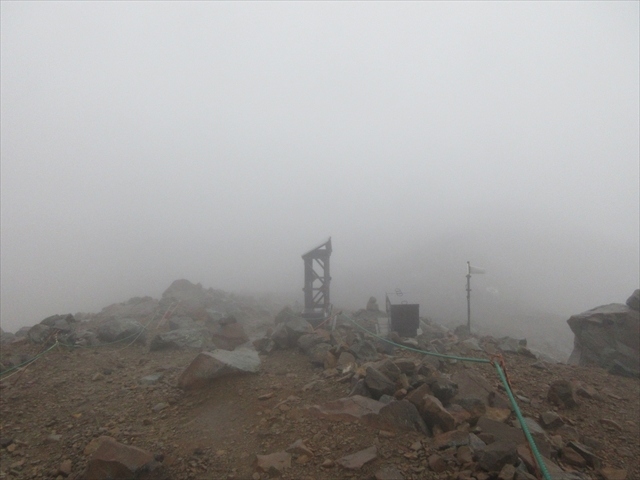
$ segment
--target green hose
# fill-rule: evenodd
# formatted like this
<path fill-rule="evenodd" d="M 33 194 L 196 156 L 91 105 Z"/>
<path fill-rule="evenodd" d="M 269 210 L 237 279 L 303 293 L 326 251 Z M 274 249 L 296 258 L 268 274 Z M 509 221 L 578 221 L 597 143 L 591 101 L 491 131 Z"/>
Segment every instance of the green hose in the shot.
<path fill-rule="evenodd" d="M 526 423 L 516 402 L 513 394 L 503 370 L 497 361 L 494 361 L 494 365 L 506 391 L 526 438 L 529 443 L 536 461 L 543 475 L 545 480 L 552 480 L 541 455 L 538 449 Z"/>

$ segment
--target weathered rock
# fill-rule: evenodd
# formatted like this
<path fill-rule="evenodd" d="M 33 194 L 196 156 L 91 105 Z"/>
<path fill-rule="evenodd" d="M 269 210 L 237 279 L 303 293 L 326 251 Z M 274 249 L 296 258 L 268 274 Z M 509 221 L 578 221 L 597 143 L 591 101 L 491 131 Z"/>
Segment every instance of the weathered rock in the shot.
<path fill-rule="evenodd" d="M 371 416 L 366 419 L 367 424 L 376 428 L 393 431 L 416 431 L 429 436 L 429 431 L 419 412 L 414 405 L 404 399 L 400 401 L 394 401 L 390 402 L 380 409 L 377 417 Z"/>
<path fill-rule="evenodd" d="M 256 471 L 266 473 L 272 476 L 280 476 L 283 471 L 291 467 L 291 454 L 282 451 L 266 455 L 256 455 L 256 459 L 254 463 Z"/>
<path fill-rule="evenodd" d="M 438 473 L 443 471 L 447 469 L 446 463 L 440 455 L 436 454 L 432 454 L 427 458 L 427 462 L 431 470 Z"/>
<path fill-rule="evenodd" d="M 561 417 L 556 413 L 552 411 L 548 411 L 541 414 L 540 415 L 539 419 L 544 428 L 551 429 L 555 429 L 560 427 L 565 424 Z"/>
<path fill-rule="evenodd" d="M 209 382 L 214 379 L 227 375 L 241 373 L 255 373 L 259 370 L 260 364 L 260 360 L 256 351 L 247 349 L 237 349 L 233 351 L 219 350 L 212 352 L 203 352 L 199 354 L 185 370 L 181 375 L 178 381 L 178 386 L 184 389 L 189 389 L 201 386 Z"/>
<path fill-rule="evenodd" d="M 392 360 L 388 359 L 383 360 L 375 363 L 371 366 L 387 377 L 393 382 L 397 382 L 402 372 Z"/>
<path fill-rule="evenodd" d="M 95 316 L 95 320 L 100 322 L 105 321 L 110 321 L 118 319 L 131 318 L 139 321 L 150 320 L 157 311 L 159 305 L 159 301 L 150 297 L 147 296 L 143 297 L 134 297 L 125 302 L 110 305 L 104 308 Z"/>
<path fill-rule="evenodd" d="M 99 326 L 97 330 L 97 335 L 98 339 L 106 343 L 110 343 L 122 340 L 133 341 L 141 343 L 145 343 L 145 336 L 143 324 L 132 318 L 119 318 L 110 321 L 106 321 Z"/>
<path fill-rule="evenodd" d="M 216 348 L 227 350 L 231 351 L 249 341 L 249 338 L 245 332 L 241 324 L 236 322 L 237 323 L 228 323 L 219 327 L 211 335 L 211 339 Z"/>
<path fill-rule="evenodd" d="M 43 324 L 36 324 L 28 331 L 27 337 L 30 341 L 34 343 L 39 344 L 43 343 L 51 339 L 53 333 L 52 328 L 48 326 Z"/>
<path fill-rule="evenodd" d="M 451 414 L 445 409 L 439 399 L 431 395 L 425 395 L 418 409 L 427 426 L 432 429 L 437 426 L 444 432 L 451 430 L 455 427 L 455 420 Z"/>
<path fill-rule="evenodd" d="M 514 476 L 515 476 L 516 470 L 515 466 L 510 464 L 507 464 L 502 467 L 498 476 L 497 480 L 513 480 Z"/>
<path fill-rule="evenodd" d="M 496 391 L 493 385 L 483 377 L 475 373 L 462 370 L 456 372 L 451 375 L 451 379 L 457 386 L 457 393 L 456 398 L 471 396 L 478 398 L 487 406 L 503 409 L 512 409 L 509 400 L 502 394 Z"/>
<path fill-rule="evenodd" d="M 373 398 L 380 398 L 382 394 L 393 395 L 395 391 L 395 383 L 385 375 L 373 367 L 367 367 L 366 372 L 365 383 Z"/>
<path fill-rule="evenodd" d="M 481 429 L 483 434 L 490 434 L 496 439 L 511 442 L 516 444 L 525 443 L 525 438 L 524 433 L 519 429 L 510 426 L 506 424 L 483 416 L 478 421 L 476 426 Z"/>
<path fill-rule="evenodd" d="M 148 478 L 158 479 L 165 477 L 163 465 L 156 462 L 152 454 L 139 448 L 122 444 L 108 437 L 100 437 L 101 439 L 96 450 L 91 457 L 88 463 L 86 475 L 86 480 L 106 480 L 114 478 Z"/>
<path fill-rule="evenodd" d="M 169 326 L 170 330 L 187 329 L 192 329 L 197 327 L 196 323 L 191 317 L 183 316 L 176 316 L 169 319 Z"/>
<path fill-rule="evenodd" d="M 595 308 L 569 318 L 568 323 L 574 334 L 574 349 L 569 359 L 569 363 L 583 366 L 596 365 L 606 369 L 613 369 L 624 374 L 627 370 L 630 375 L 638 376 L 640 371 L 640 312 L 624 304 L 610 304 Z M 630 304 L 634 305 L 633 299 Z"/>
<path fill-rule="evenodd" d="M 484 449 L 479 452 L 478 461 L 478 465 L 483 469 L 489 472 L 499 472 L 507 464 L 515 465 L 518 459 L 518 455 L 516 449 L 516 442 L 500 440 L 487 445 Z"/>
<path fill-rule="evenodd" d="M 367 340 L 359 340 L 352 343 L 349 348 L 354 355 L 360 360 L 365 362 L 370 361 L 375 361 L 378 357 L 378 353 L 376 348 L 374 344 Z"/>
<path fill-rule="evenodd" d="M 320 343 L 313 346 L 308 353 L 309 359 L 312 364 L 319 366 L 324 366 L 325 361 L 327 357 L 327 353 L 332 349 L 331 345 L 327 343 Z"/>
<path fill-rule="evenodd" d="M 602 465 L 602 460 L 596 455 L 590 449 L 584 445 L 575 441 L 570 441 L 568 446 L 574 450 L 586 460 L 587 464 L 591 467 L 595 469 L 599 469 Z"/>
<path fill-rule="evenodd" d="M 207 343 L 207 338 L 208 334 L 206 330 L 202 329 L 185 329 L 173 330 L 155 335 L 152 339 L 149 346 L 149 351 L 157 351 L 171 349 L 175 349 L 192 348 L 196 349 L 203 348 Z"/>
<path fill-rule="evenodd" d="M 575 393 L 574 385 L 570 381 L 564 380 L 556 380 L 549 387 L 547 398 L 551 403 L 568 408 L 573 408 L 578 406 L 578 402 Z"/>
<path fill-rule="evenodd" d="M 433 440 L 433 444 L 435 448 L 440 449 L 463 446 L 469 444 L 469 433 L 459 430 L 454 430 L 436 435 Z"/>
<path fill-rule="evenodd" d="M 362 468 L 362 466 L 376 459 L 377 457 L 377 448 L 375 445 L 368 448 L 346 456 L 336 460 L 336 463 L 344 468 L 351 470 L 358 470 Z"/>
<path fill-rule="evenodd" d="M 482 416 L 486 413 L 487 407 L 483 401 L 478 397 L 474 395 L 465 395 L 463 396 L 456 396 L 453 402 L 459 405 L 463 408 L 468 412 L 470 416 L 469 421 L 473 424 Z"/>
<path fill-rule="evenodd" d="M 373 428 L 391 431 L 417 431 L 427 435 L 427 429 L 414 406 L 405 400 L 385 404 L 376 400 L 357 395 L 333 401 L 307 408 L 309 414 L 334 421 L 352 421 L 356 419 Z"/>
<path fill-rule="evenodd" d="M 414 361 L 408 358 L 399 358 L 394 360 L 393 359 L 393 364 L 397 367 L 400 372 L 409 375 L 413 373 L 416 369 L 416 365 Z"/>
<path fill-rule="evenodd" d="M 356 395 L 365 397 L 372 398 L 371 393 L 366 386 L 365 380 L 362 378 L 356 382 L 348 396 L 350 397 Z"/>
<path fill-rule="evenodd" d="M 440 377 L 429 383 L 429 387 L 433 393 L 433 395 L 441 401 L 443 405 L 448 405 L 449 401 L 456 395 L 458 388 L 457 384 L 450 380 L 444 377 Z"/>

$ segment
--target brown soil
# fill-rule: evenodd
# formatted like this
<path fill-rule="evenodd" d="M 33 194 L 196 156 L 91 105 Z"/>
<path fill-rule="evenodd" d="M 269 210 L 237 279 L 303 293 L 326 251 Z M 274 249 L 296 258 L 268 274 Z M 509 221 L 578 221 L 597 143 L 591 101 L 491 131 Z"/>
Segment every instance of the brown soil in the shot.
<path fill-rule="evenodd" d="M 149 352 L 145 345 L 77 349 L 55 348 L 23 370 L 2 379 L 0 393 L 0 479 L 59 479 L 59 466 L 68 458 L 72 463 L 72 471 L 68 478 L 82 478 L 88 462 L 84 449 L 93 438 L 104 434 L 163 456 L 172 479 L 251 479 L 255 472 L 253 463 L 256 455 L 278 452 L 301 438 L 316 454 L 305 461 L 294 455 L 292 466 L 281 477 L 285 479 L 324 479 L 347 478 L 369 479 L 384 466 L 392 465 L 402 471 L 406 479 L 454 478 L 458 469 L 454 459 L 446 458 L 449 468 L 443 473 L 432 472 L 425 461 L 429 451 L 429 439 L 416 433 L 398 434 L 390 437 L 356 423 L 326 421 L 305 414 L 305 407 L 349 395 L 350 385 L 328 377 L 321 368 L 313 367 L 305 356 L 296 350 L 276 351 L 263 358 L 262 371 L 258 374 L 223 378 L 200 390 L 185 393 L 174 386 L 179 375 L 198 353 L 193 351 Z M 639 380 L 613 376 L 602 370 L 556 364 L 545 370 L 532 367 L 534 359 L 513 355 L 506 357 L 508 372 L 515 392 L 530 399 L 531 403 L 519 403 L 524 415 L 538 418 L 539 413 L 553 409 L 546 399 L 549 382 L 558 379 L 578 379 L 595 388 L 602 396 L 598 399 L 582 398 L 578 409 L 557 411 L 594 447 L 606 466 L 627 469 L 629 479 L 640 479 L 640 393 Z M 375 444 L 378 448 L 378 458 L 358 471 L 347 471 L 338 466 L 322 467 L 324 460 L 335 460 Z M 459 363 L 447 365 L 448 374 L 461 368 L 480 372 L 494 384 L 500 383 L 491 365 Z M 22 343 L 2 347 L 2 357 L 23 353 L 37 354 L 41 347 Z M 138 384 L 141 377 L 162 371 L 165 375 L 157 385 L 145 387 Z M 425 447 L 416 453 L 411 448 L 420 439 Z M 600 478 L 593 470 L 584 470 L 590 478 Z M 259 396 L 273 392 L 272 398 L 260 401 Z M 398 354 L 419 358 L 418 354 L 403 352 Z"/>

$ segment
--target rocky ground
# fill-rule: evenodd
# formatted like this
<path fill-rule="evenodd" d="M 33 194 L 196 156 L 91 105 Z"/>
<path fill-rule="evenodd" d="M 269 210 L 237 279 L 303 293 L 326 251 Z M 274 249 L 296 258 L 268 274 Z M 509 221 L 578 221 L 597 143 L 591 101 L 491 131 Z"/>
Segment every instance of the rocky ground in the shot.
<path fill-rule="evenodd" d="M 446 446 L 438 429 L 428 435 L 415 431 L 391 431 L 353 420 L 312 415 L 310 407 L 348 396 L 353 387 L 353 377 L 334 368 L 315 367 L 297 347 L 260 354 L 260 373 L 231 375 L 216 379 L 203 388 L 186 391 L 177 387 L 178 378 L 198 353 L 191 349 L 150 351 L 148 346 L 135 343 L 81 348 L 56 347 L 25 368 L 4 376 L 0 382 L 0 479 L 85 479 L 93 441 L 103 435 L 153 453 L 167 477 L 174 479 L 264 479 L 276 476 L 286 479 L 450 479 L 535 478 L 519 472 L 488 473 L 478 468 L 477 455 L 468 445 Z M 564 428 L 545 432 L 554 448 L 550 454 L 560 470 L 553 478 L 609 479 L 640 479 L 640 386 L 638 379 L 612 375 L 601 369 L 542 362 L 523 354 L 504 353 L 507 371 L 524 416 L 538 420 L 544 412 L 556 412 Z M 447 361 L 439 368 L 444 379 L 474 372 L 484 378 L 499 392 L 503 391 L 494 367 L 490 365 Z M 579 380 L 578 403 L 575 407 L 553 405 L 548 399 L 549 385 L 558 380 Z M 262 472 L 256 467 L 257 456 L 286 451 L 291 451 L 291 466 Z M 1 357 L 34 357 L 46 347 L 24 341 L 2 346 Z M 408 358 L 418 365 L 423 361 L 421 354 L 397 348 L 392 355 L 380 354 L 380 358 Z M 571 440 L 589 448 L 599 458 L 596 463 L 568 448 Z M 371 459 L 356 458 L 353 470 L 343 457 L 371 448 Z M 458 431 L 483 433 L 473 421 L 456 422 Z M 503 422 L 514 425 L 513 412 Z M 475 356 L 490 358 L 486 352 L 474 352 Z M 303 443 L 289 449 L 298 440 Z"/>

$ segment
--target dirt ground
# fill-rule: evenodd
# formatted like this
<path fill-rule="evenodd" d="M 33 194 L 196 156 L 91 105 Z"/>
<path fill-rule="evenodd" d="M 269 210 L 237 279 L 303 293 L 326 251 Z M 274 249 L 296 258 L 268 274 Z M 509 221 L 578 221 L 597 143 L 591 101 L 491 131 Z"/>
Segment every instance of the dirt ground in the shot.
<path fill-rule="evenodd" d="M 281 451 L 300 438 L 315 454 L 310 457 L 294 455 L 291 469 L 283 471 L 283 479 L 327 479 L 346 478 L 371 479 L 384 466 L 395 466 L 406 479 L 456 479 L 455 459 L 447 459 L 448 469 L 438 474 L 428 468 L 429 439 L 417 433 L 388 435 L 353 422 L 332 422 L 307 415 L 305 407 L 347 396 L 351 386 L 327 375 L 322 368 L 312 366 L 306 356 L 294 349 L 262 355 L 261 373 L 221 378 L 201 390 L 185 392 L 175 387 L 178 376 L 197 354 L 194 350 L 151 352 L 143 345 L 71 349 L 58 346 L 21 371 L 4 377 L 0 383 L 0 479 L 63 479 L 60 467 L 66 459 L 71 461 L 70 479 L 83 478 L 89 457 L 83 451 L 92 439 L 104 434 L 152 452 L 162 459 L 173 479 L 237 479 L 268 478 L 267 474 L 255 477 L 254 456 Z M 520 404 L 523 414 L 537 419 L 540 412 L 554 409 L 588 441 L 607 466 L 628 470 L 627 480 L 640 479 L 640 381 L 611 375 L 603 370 L 551 363 L 542 369 L 532 367 L 536 360 L 512 354 L 506 357 L 508 373 L 516 393 L 530 400 Z M 548 384 L 557 379 L 578 379 L 599 391 L 598 398 L 583 398 L 577 409 L 559 410 L 547 403 Z M 379 457 L 356 472 L 323 462 L 337 459 L 376 444 Z M 498 378 L 492 366 L 457 362 L 447 365 L 447 374 L 459 369 L 475 370 L 497 385 Z M 2 345 L 2 356 L 36 355 L 42 349 L 39 345 Z M 162 379 L 155 385 L 141 386 L 141 377 L 162 372 Z M 419 359 L 420 354 L 402 351 L 397 354 Z M 591 479 L 600 478 L 595 471 L 583 469 Z M 416 452 L 416 442 L 421 440 L 423 448 Z"/>

